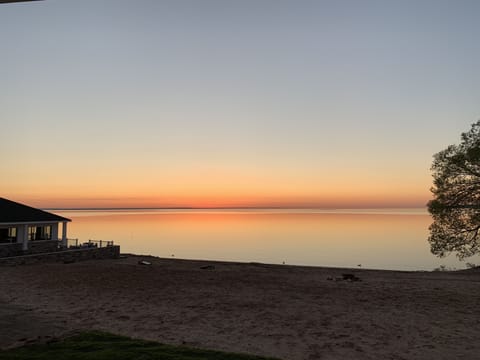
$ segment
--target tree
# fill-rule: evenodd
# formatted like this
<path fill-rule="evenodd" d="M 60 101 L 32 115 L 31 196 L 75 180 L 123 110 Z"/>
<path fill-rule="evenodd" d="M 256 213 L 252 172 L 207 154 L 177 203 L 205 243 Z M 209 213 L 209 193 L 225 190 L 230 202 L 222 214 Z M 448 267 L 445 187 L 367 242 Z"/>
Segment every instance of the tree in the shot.
<path fill-rule="evenodd" d="M 480 253 L 480 124 L 480 120 L 471 126 L 470 132 L 462 133 L 460 145 L 450 145 L 444 150 L 434 155 L 434 160 L 431 169 L 433 173 L 433 185 L 431 189 L 434 198 L 428 204 L 428 209 L 433 218 L 433 222 L 430 227 L 430 235 L 428 240 L 431 246 L 431 252 L 436 255 L 442 257 L 453 251 L 461 259 Z"/>

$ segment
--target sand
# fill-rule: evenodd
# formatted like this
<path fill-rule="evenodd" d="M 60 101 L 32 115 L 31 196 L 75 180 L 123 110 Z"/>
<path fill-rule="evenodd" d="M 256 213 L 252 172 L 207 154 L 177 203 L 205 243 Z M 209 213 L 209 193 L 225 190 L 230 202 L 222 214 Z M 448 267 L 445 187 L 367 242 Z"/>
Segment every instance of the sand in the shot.
<path fill-rule="evenodd" d="M 273 265 L 193 261 L 130 256 L 119 260 L 98 260 L 69 264 L 42 264 L 0 268 L 0 347 L 7 347 L 83 329 L 96 329 L 165 343 L 277 357 L 284 360 L 326 359 L 478 359 L 480 352 L 480 271 L 475 269 L 455 272 L 408 272 L 361 270 Z M 334 281 L 344 273 L 352 273 L 362 281 Z M 138 265 L 140 259 L 151 261 L 152 266 Z"/>

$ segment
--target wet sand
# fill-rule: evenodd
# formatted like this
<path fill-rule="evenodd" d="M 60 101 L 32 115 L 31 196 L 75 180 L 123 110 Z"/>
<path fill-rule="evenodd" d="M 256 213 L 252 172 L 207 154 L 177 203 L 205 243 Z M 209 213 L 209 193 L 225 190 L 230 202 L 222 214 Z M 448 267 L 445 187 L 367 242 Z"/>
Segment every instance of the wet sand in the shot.
<path fill-rule="evenodd" d="M 7 347 L 83 329 L 96 329 L 165 343 L 277 357 L 285 360 L 324 359 L 478 359 L 480 347 L 480 271 L 476 269 L 456 272 L 404 272 L 216 262 L 193 261 L 130 256 L 126 259 L 89 261 L 70 264 L 43 264 L 0 268 L 0 347 Z M 345 273 L 353 274 L 362 281 L 335 280 Z M 152 262 L 150 266 L 137 264 L 142 259 Z"/>

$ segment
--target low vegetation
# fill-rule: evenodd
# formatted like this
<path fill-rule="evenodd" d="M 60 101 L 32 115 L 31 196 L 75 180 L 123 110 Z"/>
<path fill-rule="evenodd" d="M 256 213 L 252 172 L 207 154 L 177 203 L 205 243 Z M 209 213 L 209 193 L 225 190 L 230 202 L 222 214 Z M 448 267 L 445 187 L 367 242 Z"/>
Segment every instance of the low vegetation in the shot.
<path fill-rule="evenodd" d="M 154 342 L 141 340 L 100 332 L 89 332 L 73 336 L 65 339 L 44 344 L 31 345 L 0 352 L 0 360 L 68 360 L 160 360 L 263 360 L 268 358 L 240 354 L 236 354 L 212 351 L 165 345 Z"/>

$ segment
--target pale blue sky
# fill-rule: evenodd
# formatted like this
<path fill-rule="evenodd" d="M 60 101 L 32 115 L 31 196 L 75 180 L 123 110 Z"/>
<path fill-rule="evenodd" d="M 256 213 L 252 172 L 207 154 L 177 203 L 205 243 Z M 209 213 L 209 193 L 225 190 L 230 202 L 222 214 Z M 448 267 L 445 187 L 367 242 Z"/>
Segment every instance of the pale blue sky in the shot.
<path fill-rule="evenodd" d="M 342 183 L 350 169 L 352 183 L 369 181 L 410 197 L 418 193 L 420 205 L 429 196 L 431 155 L 458 140 L 461 132 L 480 117 L 480 24 L 480 1 L 154 1 L 48 0 L 39 2 L 0 5 L 0 122 L 0 160 L 3 164 L 0 186 L 9 197 L 41 199 L 43 192 L 37 175 L 42 172 L 43 187 L 55 187 L 67 199 L 84 198 L 95 184 L 90 175 L 100 178 L 99 187 L 116 180 L 123 170 L 144 173 L 152 180 L 135 190 L 129 182 L 129 194 L 145 194 L 157 184 L 168 191 L 163 174 L 174 176 L 208 177 L 214 171 L 216 184 L 222 185 L 230 172 L 261 174 L 259 183 L 286 176 L 285 189 L 294 174 L 318 198 L 339 174 Z M 75 182 L 80 178 L 88 184 L 84 189 Z M 197 191 L 209 191 L 200 186 Z"/>

